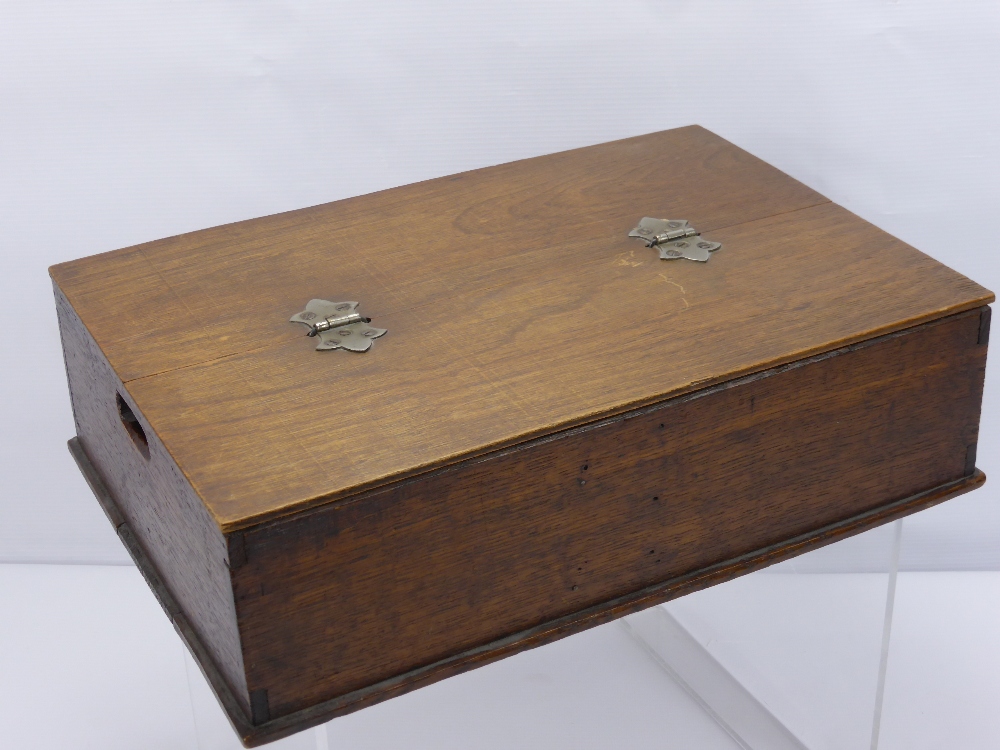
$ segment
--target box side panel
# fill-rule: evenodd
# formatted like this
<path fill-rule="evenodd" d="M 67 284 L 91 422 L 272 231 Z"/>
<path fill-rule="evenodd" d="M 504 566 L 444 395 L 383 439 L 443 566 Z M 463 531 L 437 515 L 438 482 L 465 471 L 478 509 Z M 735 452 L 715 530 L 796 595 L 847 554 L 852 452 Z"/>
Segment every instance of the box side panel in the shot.
<path fill-rule="evenodd" d="M 248 530 L 244 535 L 245 562 L 233 575 L 250 692 L 266 702 L 271 720 L 294 713 L 506 639 L 535 646 L 520 634 L 582 611 L 613 608 L 615 599 L 782 544 L 786 555 L 796 554 L 795 538 L 924 493 L 972 482 L 986 354 L 980 335 L 983 312 L 975 310 L 769 371 L 499 453 L 360 497 Z"/>
<path fill-rule="evenodd" d="M 57 285 L 55 295 L 71 397 L 79 443 L 114 501 L 135 542 L 140 546 L 189 622 L 238 700 L 250 714 L 225 539 L 154 432 L 145 423 L 124 386 Z"/>

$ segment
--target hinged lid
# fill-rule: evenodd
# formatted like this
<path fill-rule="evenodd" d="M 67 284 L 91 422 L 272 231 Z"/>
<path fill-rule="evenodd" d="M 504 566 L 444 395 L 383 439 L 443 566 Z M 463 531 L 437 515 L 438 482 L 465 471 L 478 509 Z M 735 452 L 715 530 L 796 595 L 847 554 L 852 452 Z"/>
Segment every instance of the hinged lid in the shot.
<path fill-rule="evenodd" d="M 711 133 L 688 127 L 465 173 L 338 202 L 183 235 L 55 266 L 50 273 L 121 378 L 142 420 L 164 444 L 222 529 L 230 530 L 354 494 L 369 488 L 837 347 L 988 303 L 991 293 Z M 362 300 L 364 313 L 390 332 L 364 355 L 348 352 L 316 353 L 289 319 L 309 300 Z M 722 250 L 707 263 L 666 263 L 628 234 L 642 217 L 682 216 Z"/>

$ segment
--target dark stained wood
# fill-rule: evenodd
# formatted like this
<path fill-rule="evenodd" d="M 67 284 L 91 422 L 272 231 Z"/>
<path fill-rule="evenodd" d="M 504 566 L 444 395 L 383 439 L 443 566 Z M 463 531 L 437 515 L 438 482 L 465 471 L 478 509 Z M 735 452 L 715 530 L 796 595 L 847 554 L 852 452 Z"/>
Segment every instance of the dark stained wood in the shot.
<path fill-rule="evenodd" d="M 199 661 L 243 740 L 254 745 L 528 647 L 722 580 L 938 502 L 982 483 L 975 458 L 992 293 L 874 227 L 716 136 L 694 127 L 552 155 L 115 251 L 52 268 L 78 436 L 72 450 L 121 536 Z M 287 318 L 312 297 L 361 300 L 363 312 L 390 331 L 367 353 L 319 352 Z M 665 262 L 626 233 L 642 215 L 684 218 L 725 247 L 707 263 Z"/>
<path fill-rule="evenodd" d="M 116 499 L 120 516 L 111 519 L 120 535 L 126 523 L 131 530 L 125 546 L 140 545 L 156 569 L 178 610 L 183 611 L 232 691 L 246 710 L 248 704 L 245 675 L 227 559 L 225 538 L 161 442 L 137 410 L 136 414 L 149 440 L 149 458 L 140 452 L 119 417 L 116 394 L 130 400 L 130 393 L 111 368 L 71 306 L 56 287 L 56 303 L 79 444 L 92 462 L 92 472 Z M 86 476 L 93 488 L 94 476 Z"/>
<path fill-rule="evenodd" d="M 634 612 L 745 574 L 927 508 L 980 487 L 986 481 L 983 472 L 976 470 L 973 474 L 951 483 L 823 528 L 768 549 L 669 581 L 548 623 L 410 672 L 256 726 L 250 723 L 195 632 L 166 589 L 154 567 L 139 545 L 130 542 L 130 531 L 124 522 L 119 528 L 126 547 L 218 696 L 236 732 L 247 747 L 259 746 L 432 683 Z M 69 449 L 112 523 L 121 518 L 116 504 L 80 445 L 77 437 L 69 440 Z"/>
<path fill-rule="evenodd" d="M 68 440 L 68 446 L 84 477 L 140 572 L 196 661 L 214 691 L 234 729 L 241 738 L 256 736 L 263 741 L 269 741 L 277 736 L 264 740 L 247 718 L 246 701 L 235 693 L 229 681 L 223 674 L 218 662 L 219 650 L 210 648 L 196 629 L 167 586 L 165 579 L 138 540 L 119 506 L 84 449 L 78 436 Z"/>
<path fill-rule="evenodd" d="M 976 443 L 986 348 L 977 345 L 980 311 L 974 311 L 711 389 L 489 456 L 476 462 L 245 532 L 246 562 L 233 577 L 250 689 L 267 688 L 273 717 L 286 714 L 649 586 L 733 559 L 964 477 L 967 447 Z"/>

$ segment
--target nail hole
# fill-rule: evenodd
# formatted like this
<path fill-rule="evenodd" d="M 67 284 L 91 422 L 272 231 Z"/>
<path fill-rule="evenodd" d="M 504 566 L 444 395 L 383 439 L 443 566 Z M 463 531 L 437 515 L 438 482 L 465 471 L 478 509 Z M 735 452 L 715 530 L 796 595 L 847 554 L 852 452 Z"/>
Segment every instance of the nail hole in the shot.
<path fill-rule="evenodd" d="M 589 467 L 589 464 L 585 464 L 582 466 L 582 470 L 586 471 Z"/>
<path fill-rule="evenodd" d="M 665 428 L 665 424 L 661 423 L 659 426 L 660 429 L 664 429 Z"/>
<path fill-rule="evenodd" d="M 137 418 L 128 403 L 123 399 L 121 395 L 116 393 L 116 401 L 120 418 L 125 429 L 131 439 L 144 458 L 149 459 L 150 455 L 148 441 L 143 429 Z"/>
<path fill-rule="evenodd" d="M 658 502 L 659 501 L 659 497 L 658 496 L 654 496 L 653 499 L 654 502 Z"/>

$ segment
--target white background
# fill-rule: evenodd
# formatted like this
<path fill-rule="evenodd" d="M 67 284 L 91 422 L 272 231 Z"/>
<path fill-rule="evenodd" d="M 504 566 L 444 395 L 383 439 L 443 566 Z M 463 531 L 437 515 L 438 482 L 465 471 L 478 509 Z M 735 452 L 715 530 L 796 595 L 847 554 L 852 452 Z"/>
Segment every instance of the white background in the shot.
<path fill-rule="evenodd" d="M 88 567 L 0 564 L 0 704 L 9 710 L 0 748 L 232 748 L 236 741 L 146 586 L 128 565 L 129 560 L 65 450 L 73 428 L 46 266 L 93 253 L 487 165 L 699 122 L 992 290 L 1000 289 L 1000 224 L 1000 3 L 931 0 L 508 2 L 10 2 L 0 4 L 0 562 L 91 563 Z M 337 720 L 329 726 L 330 747 L 554 747 L 603 747 L 626 736 L 631 747 L 710 746 L 683 733 L 699 726 L 673 687 L 608 625 Z M 674 603 L 713 655 L 816 748 L 845 748 L 831 727 L 857 734 L 865 748 L 874 692 L 869 678 L 882 632 L 883 600 L 878 576 L 749 576 Z M 903 750 L 1000 747 L 994 706 L 1000 670 L 998 573 L 913 572 L 900 575 L 880 747 Z M 909 570 L 1000 571 L 1000 472 L 983 489 L 906 519 L 902 566 Z M 786 571 L 885 570 L 887 527 L 777 566 Z M 1000 367 L 988 369 L 978 464 L 989 474 L 1000 471 Z M 286 740 L 287 749 L 313 747 L 311 734 Z"/>
<path fill-rule="evenodd" d="M 74 434 L 46 266 L 54 263 L 196 229 L 315 204 L 454 172 L 693 123 L 700 123 L 991 289 L 1000 289 L 998 206 L 1000 202 L 1000 5 L 991 2 L 851 0 L 819 2 L 423 2 L 32 2 L 0 2 L 0 352 L 0 561 L 127 563 L 127 558 L 67 454 L 64 441 Z M 903 568 L 1000 569 L 1000 482 L 907 520 Z M 988 473 L 1000 469 L 1000 384 L 995 364 L 988 373 L 978 464 Z M 857 566 L 856 554 L 828 554 L 830 568 Z"/>

